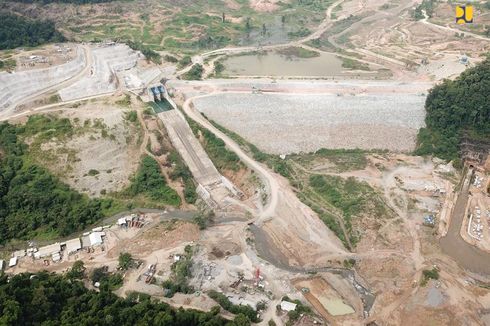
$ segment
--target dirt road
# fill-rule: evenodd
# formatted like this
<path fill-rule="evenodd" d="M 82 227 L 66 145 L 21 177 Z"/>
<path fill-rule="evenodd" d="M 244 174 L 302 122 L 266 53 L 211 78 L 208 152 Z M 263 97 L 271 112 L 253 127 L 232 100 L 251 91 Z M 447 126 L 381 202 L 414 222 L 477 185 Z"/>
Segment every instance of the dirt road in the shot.
<path fill-rule="evenodd" d="M 490 255 L 465 241 L 461 236 L 460 232 L 465 216 L 465 211 L 469 196 L 469 188 L 471 176 L 471 171 L 466 176 L 460 193 L 455 204 L 451 221 L 448 231 L 445 237 L 441 238 L 440 243 L 442 249 L 445 254 L 451 257 L 463 268 L 486 277 L 490 277 Z"/>
<path fill-rule="evenodd" d="M 93 60 L 90 48 L 86 45 L 79 46 L 82 48 L 85 54 L 85 65 L 80 72 L 73 76 L 68 78 L 63 81 L 59 83 L 43 89 L 30 95 L 23 98 L 22 100 L 12 104 L 10 109 L 6 110 L 2 112 L 2 116 L 7 115 L 10 117 L 13 110 L 18 106 L 24 103 L 26 103 L 40 97 L 49 92 L 60 89 L 73 83 L 77 81 L 83 77 L 89 72 L 92 65 Z"/>
<path fill-rule="evenodd" d="M 325 266 L 329 257 L 333 255 L 345 255 L 346 251 L 338 239 L 312 211 L 298 199 L 289 186 L 287 180 L 273 173 L 245 153 L 236 142 L 215 127 L 193 107 L 192 102 L 196 97 L 187 99 L 183 105 L 183 110 L 192 119 L 224 141 L 228 149 L 237 154 L 241 160 L 245 164 L 258 175 L 266 187 L 268 194 L 268 202 L 264 209 L 254 218 L 254 224 L 264 230 L 266 240 L 282 259 L 284 264 L 296 266 L 306 264 L 313 266 Z"/>

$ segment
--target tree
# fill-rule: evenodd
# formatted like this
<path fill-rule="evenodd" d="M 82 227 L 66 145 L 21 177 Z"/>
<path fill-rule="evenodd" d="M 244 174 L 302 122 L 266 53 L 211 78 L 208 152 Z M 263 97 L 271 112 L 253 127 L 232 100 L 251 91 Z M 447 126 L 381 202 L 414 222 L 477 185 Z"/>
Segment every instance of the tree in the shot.
<path fill-rule="evenodd" d="M 120 253 L 118 260 L 119 262 L 119 267 L 124 270 L 127 270 L 133 267 L 134 261 L 130 253 Z"/>
<path fill-rule="evenodd" d="M 251 29 L 250 17 L 247 17 L 246 20 L 245 28 L 248 33 Z"/>
<path fill-rule="evenodd" d="M 35 274 L 26 273 L 8 277 L 0 275 L 0 325 L 116 325 L 121 326 L 144 325 L 183 325 L 190 326 L 207 325 L 220 326 L 231 325 L 227 321 L 216 314 L 207 313 L 194 310 L 174 309 L 167 304 L 157 301 L 150 300 L 150 296 L 139 293 L 130 293 L 126 299 L 118 297 L 110 291 L 101 290 L 100 292 L 86 289 L 81 281 L 67 279 L 64 275 L 59 275 L 43 272 Z"/>
<path fill-rule="evenodd" d="M 71 268 L 67 273 L 67 277 L 70 279 L 80 279 L 84 278 L 85 272 L 86 269 L 85 269 L 83 261 L 79 260 L 78 260 L 76 261 L 75 261 Z"/>
<path fill-rule="evenodd" d="M 250 326 L 251 324 L 250 320 L 244 315 L 244 314 L 240 313 L 239 314 L 238 313 L 234 319 L 234 324 L 237 326 Z"/>
<path fill-rule="evenodd" d="M 0 23 L 0 50 L 7 49 L 11 49 L 22 46 L 36 46 L 50 42 L 60 42 L 65 40 L 62 34 L 56 30 L 54 22 L 47 20 L 43 21 L 28 19 L 14 14 L 6 13 L 0 13 Z"/>
<path fill-rule="evenodd" d="M 454 80 L 446 80 L 442 83 L 435 86 L 430 90 L 425 103 L 426 115 L 426 128 L 420 129 L 417 139 L 418 146 L 416 151 L 417 155 L 425 155 L 432 154 L 447 160 L 453 160 L 459 157 L 459 144 L 463 138 L 478 140 L 488 140 L 490 136 L 490 84 L 490 58 L 487 57 L 484 61 L 467 70 Z"/>

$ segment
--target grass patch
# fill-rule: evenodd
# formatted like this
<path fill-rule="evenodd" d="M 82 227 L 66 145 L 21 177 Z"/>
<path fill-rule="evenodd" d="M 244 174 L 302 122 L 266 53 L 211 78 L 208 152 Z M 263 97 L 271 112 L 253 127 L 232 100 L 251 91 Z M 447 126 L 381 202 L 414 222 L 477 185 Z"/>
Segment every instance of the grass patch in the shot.
<path fill-rule="evenodd" d="M 173 206 L 179 206 L 181 202 L 179 197 L 175 190 L 168 186 L 164 176 L 161 173 L 159 163 L 149 156 L 144 156 L 140 164 L 140 166 L 129 187 L 125 192 L 129 196 L 145 195 L 154 201 Z"/>
<path fill-rule="evenodd" d="M 197 123 L 190 119 L 187 120 L 191 128 L 198 139 L 201 139 L 202 144 L 209 156 L 215 165 L 220 171 L 229 170 L 236 172 L 243 168 L 244 166 L 237 155 L 233 152 L 227 149 L 224 141 L 217 137 L 211 132 L 205 128 L 201 128 Z"/>
<path fill-rule="evenodd" d="M 342 67 L 348 69 L 354 70 L 358 70 L 369 71 L 370 69 L 368 64 L 358 61 L 354 59 L 343 57 L 337 57 L 342 60 Z"/>
<path fill-rule="evenodd" d="M 187 203 L 192 204 L 196 203 L 197 197 L 196 187 L 191 173 L 187 166 L 184 163 L 178 152 L 174 150 L 169 153 L 167 160 L 173 165 L 173 169 L 169 176 L 172 180 L 176 180 L 180 178 L 184 186 L 184 198 Z"/>
<path fill-rule="evenodd" d="M 234 314 L 242 314 L 246 316 L 249 321 L 254 323 L 261 322 L 255 309 L 247 305 L 236 305 L 231 302 L 225 294 L 212 290 L 208 292 L 208 296 L 212 299 L 216 301 L 222 308 Z"/>
<path fill-rule="evenodd" d="M 311 58 L 320 56 L 319 52 L 306 49 L 305 49 L 301 47 L 288 47 L 288 48 L 277 50 L 277 53 L 284 55 L 288 57 L 307 58 Z"/>
<path fill-rule="evenodd" d="M 303 186 L 308 186 L 319 198 L 325 205 L 327 209 L 320 209 L 320 214 L 327 225 L 333 227 L 332 229 L 341 239 L 346 237 L 340 231 L 337 226 L 333 225 L 331 216 L 329 216 L 328 211 L 329 206 L 342 213 L 343 221 L 347 235 L 352 246 L 354 246 L 359 240 L 359 233 L 353 229 L 353 219 L 362 217 L 367 214 L 371 216 L 382 217 L 389 217 L 390 214 L 385 203 L 372 187 L 365 182 L 361 182 L 352 177 L 345 179 L 337 176 L 323 175 L 316 175 L 314 174 L 309 176 L 308 184 Z M 310 189 L 302 189 L 307 194 Z"/>
<path fill-rule="evenodd" d="M 189 71 L 182 75 L 181 78 L 185 80 L 200 80 L 202 79 L 202 75 L 204 71 L 203 67 L 199 64 L 196 64 L 192 66 L 192 67 Z"/>
<path fill-rule="evenodd" d="M 321 149 L 314 153 L 289 155 L 283 160 L 279 156 L 265 153 L 239 135 L 221 126 L 214 121 L 209 120 L 214 126 L 232 139 L 245 151 L 252 156 L 255 160 L 266 164 L 269 168 L 287 178 L 295 189 L 299 199 L 314 210 L 322 220 L 339 238 L 349 248 L 353 249 L 360 239 L 361 233 L 353 225 L 357 219 L 366 217 L 383 218 L 392 218 L 392 213 L 379 193 L 365 182 L 359 181 L 353 177 L 345 179 L 335 176 L 317 174 L 309 170 L 313 163 L 327 161 L 332 164 L 329 168 L 335 172 L 342 172 L 366 168 L 368 161 L 366 156 L 369 152 L 356 149 L 350 150 L 334 149 Z"/>
<path fill-rule="evenodd" d="M 427 285 L 428 281 L 431 279 L 438 280 L 439 278 L 439 270 L 435 267 L 434 267 L 430 270 L 423 270 L 422 274 L 422 278 L 420 282 L 420 285 L 423 286 Z"/>
<path fill-rule="evenodd" d="M 121 99 L 116 101 L 115 103 L 120 106 L 127 107 L 129 107 L 131 104 L 131 98 L 129 94 L 127 94 Z"/>
<path fill-rule="evenodd" d="M 188 279 L 192 276 L 191 272 L 193 248 L 191 246 L 187 245 L 184 249 L 185 254 L 181 255 L 179 260 L 175 262 L 171 265 L 171 269 L 172 273 L 169 279 L 163 282 L 163 287 L 165 291 L 165 297 L 173 297 L 174 294 L 178 292 L 188 294 L 194 292 L 194 288 L 188 284 Z"/>

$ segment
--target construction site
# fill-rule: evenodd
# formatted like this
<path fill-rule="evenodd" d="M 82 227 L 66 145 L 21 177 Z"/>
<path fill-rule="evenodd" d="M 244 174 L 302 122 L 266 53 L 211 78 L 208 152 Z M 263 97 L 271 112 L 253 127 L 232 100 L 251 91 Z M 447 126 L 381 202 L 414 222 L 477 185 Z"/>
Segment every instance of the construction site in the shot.
<path fill-rule="evenodd" d="M 464 39 L 454 35 L 456 28 L 435 23 L 443 16 L 413 20 L 410 13 L 418 1 L 385 1 L 341 0 L 330 3 L 320 23 L 305 37 L 256 45 L 230 46 L 193 54 L 187 66 L 164 60 L 160 65 L 148 61 L 141 52 L 116 42 L 71 43 L 51 45 L 13 54 L 18 66 L 13 72 L 0 72 L 0 119 L 22 125 L 31 115 L 53 115 L 70 120 L 75 129 L 73 136 L 55 139 L 25 138 L 35 160 L 71 187 L 92 198 L 98 198 L 124 191 L 133 177 L 143 154 L 155 159 L 166 182 L 179 195 L 179 206 L 157 205 L 155 210 L 134 209 L 100 222 L 81 233 L 62 239 L 18 244 L 0 262 L 0 268 L 11 274 L 44 270 L 60 273 L 69 270 L 75 261 L 82 260 L 89 271 L 104 267 L 109 273 L 118 272 L 118 255 L 128 252 L 138 264 L 123 273 L 123 285 L 114 292 L 123 297 L 136 290 L 175 306 L 206 311 L 217 305 L 216 292 L 224 296 L 234 305 L 248 305 L 256 311 L 261 326 L 272 320 L 277 325 L 490 325 L 490 157 L 487 150 L 468 149 L 466 167 L 462 170 L 440 159 L 412 155 L 419 129 L 425 127 L 425 102 L 428 90 L 444 78 L 453 78 L 478 61 L 490 47 L 489 38 L 464 30 Z M 176 291 L 168 284 L 176 281 L 176 266 L 180 261 L 190 265 L 190 273 L 184 280 L 192 291 Z M 170 156 L 180 157 L 191 175 L 191 181 L 171 177 L 179 162 Z M 261 12 L 272 12 L 282 4 L 272 1 L 252 1 Z M 185 80 L 184 76 L 198 63 L 203 69 L 202 80 Z M 213 216 L 203 228 L 195 223 L 196 214 Z M 190 203 L 185 200 L 189 185 L 196 191 L 198 201 Z M 312 61 L 293 47 L 320 54 Z M 437 270 L 438 279 L 424 279 L 429 270 Z M 234 317 L 230 311 L 221 310 L 223 318 Z M 217 63 L 224 64 L 225 72 L 216 72 Z M 128 118 L 130 110 L 137 113 L 132 121 Z M 296 65 L 306 66 L 299 75 Z M 239 1 L 224 1 L 231 7 Z M 321 70 L 326 59 L 331 66 Z M 155 202 L 139 200 L 142 205 Z"/>

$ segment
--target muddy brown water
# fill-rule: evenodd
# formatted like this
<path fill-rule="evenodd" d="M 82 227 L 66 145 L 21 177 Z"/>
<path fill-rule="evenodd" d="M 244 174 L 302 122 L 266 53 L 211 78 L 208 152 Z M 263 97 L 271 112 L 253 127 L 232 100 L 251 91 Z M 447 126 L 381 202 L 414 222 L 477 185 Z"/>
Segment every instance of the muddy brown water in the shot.
<path fill-rule="evenodd" d="M 363 312 L 365 317 L 369 316 L 369 312 L 375 302 L 376 296 L 372 293 L 356 279 L 356 273 L 352 270 L 343 268 L 321 267 L 311 268 L 307 268 L 289 265 L 287 257 L 278 250 L 272 242 L 270 238 L 262 229 L 255 225 L 250 225 L 250 229 L 255 238 L 255 247 L 258 255 L 262 258 L 278 268 L 295 273 L 312 274 L 322 272 L 326 272 L 340 275 L 345 279 L 349 281 L 355 289 L 363 302 Z"/>
<path fill-rule="evenodd" d="M 321 53 L 320 56 L 311 58 L 303 58 L 291 57 L 272 52 L 259 55 L 253 54 L 229 57 L 223 63 L 225 67 L 224 74 L 233 76 L 237 75 L 250 76 L 314 76 L 318 77 L 336 75 L 342 75 L 343 71 L 342 65 L 342 61 L 333 54 Z"/>
<path fill-rule="evenodd" d="M 486 278 L 490 277 L 490 254 L 479 249 L 463 240 L 460 233 L 464 218 L 466 203 L 467 205 L 469 194 L 469 185 L 471 178 L 468 174 L 464 183 L 461 191 L 456 201 L 453 213 L 447 235 L 440 240 L 440 245 L 444 253 L 452 258 L 463 268 L 469 271 L 480 275 Z"/>

